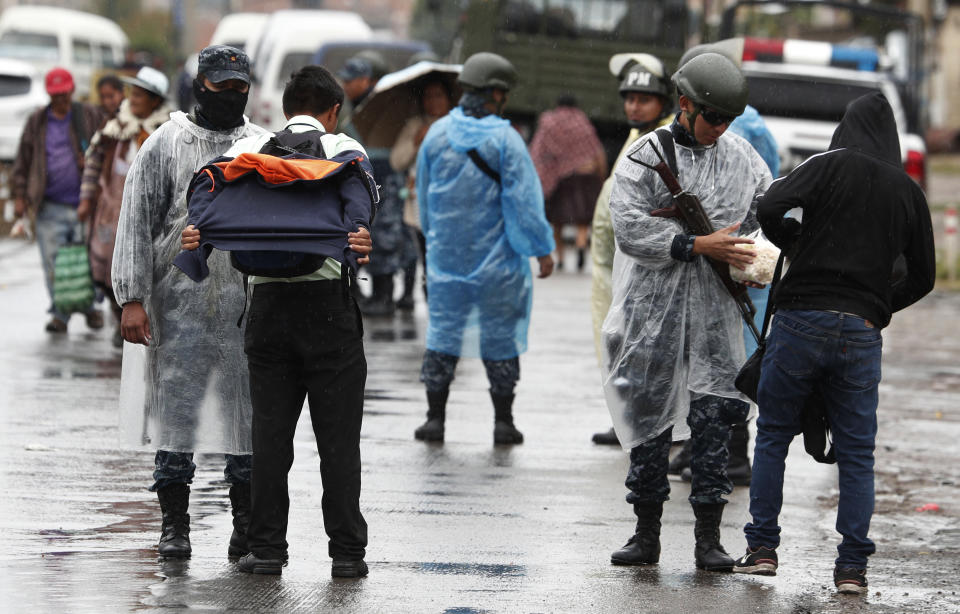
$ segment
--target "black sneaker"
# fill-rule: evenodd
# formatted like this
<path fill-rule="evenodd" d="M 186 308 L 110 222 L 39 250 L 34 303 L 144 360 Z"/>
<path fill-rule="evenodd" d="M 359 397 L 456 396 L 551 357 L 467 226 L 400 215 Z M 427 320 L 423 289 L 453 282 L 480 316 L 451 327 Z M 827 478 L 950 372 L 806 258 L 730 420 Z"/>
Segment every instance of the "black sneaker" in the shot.
<path fill-rule="evenodd" d="M 363 559 L 358 560 L 333 560 L 332 564 L 331 573 L 332 577 L 356 578 L 368 576 L 368 568 Z"/>
<path fill-rule="evenodd" d="M 775 576 L 778 565 L 778 557 L 775 549 L 765 547 L 760 547 L 753 549 L 747 548 L 745 555 L 740 559 L 734 562 L 733 573 L 741 573 L 758 575 Z"/>
<path fill-rule="evenodd" d="M 866 570 L 849 567 L 841 567 L 837 566 L 834 571 L 834 583 L 839 593 L 848 594 L 862 594 L 866 593 L 868 589 L 868 585 L 866 577 Z"/>
<path fill-rule="evenodd" d="M 238 564 L 240 571 L 247 573 L 257 574 L 278 575 L 282 575 L 282 567 L 287 564 L 287 557 L 275 559 L 263 559 L 250 552 L 239 559 Z"/>

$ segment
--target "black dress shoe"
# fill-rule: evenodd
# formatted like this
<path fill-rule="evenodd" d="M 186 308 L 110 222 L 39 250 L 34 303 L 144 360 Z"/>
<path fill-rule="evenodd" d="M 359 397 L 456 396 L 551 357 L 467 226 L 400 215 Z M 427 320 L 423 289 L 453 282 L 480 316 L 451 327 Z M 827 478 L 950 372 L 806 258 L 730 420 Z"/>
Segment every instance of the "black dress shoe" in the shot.
<path fill-rule="evenodd" d="M 332 577 L 357 578 L 367 576 L 368 572 L 368 568 L 363 559 L 358 560 L 333 560 L 331 572 Z"/>
<path fill-rule="evenodd" d="M 273 559 L 265 559 L 257 557 L 254 553 L 250 552 L 239 559 L 238 566 L 241 571 L 247 573 L 257 574 L 278 575 L 282 575 L 282 567 L 286 565 L 287 561 L 286 557 Z"/>

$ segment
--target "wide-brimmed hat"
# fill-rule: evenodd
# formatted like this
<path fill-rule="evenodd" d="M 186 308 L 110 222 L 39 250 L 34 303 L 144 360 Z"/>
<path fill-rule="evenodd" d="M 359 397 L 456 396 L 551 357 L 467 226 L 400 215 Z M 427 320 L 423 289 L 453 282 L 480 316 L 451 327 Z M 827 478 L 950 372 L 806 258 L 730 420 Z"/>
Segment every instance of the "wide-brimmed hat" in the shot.
<path fill-rule="evenodd" d="M 169 85 L 167 77 L 161 72 L 151 67 L 144 66 L 137 72 L 136 77 L 122 76 L 121 80 L 126 83 L 140 88 L 160 97 L 166 98 Z"/>

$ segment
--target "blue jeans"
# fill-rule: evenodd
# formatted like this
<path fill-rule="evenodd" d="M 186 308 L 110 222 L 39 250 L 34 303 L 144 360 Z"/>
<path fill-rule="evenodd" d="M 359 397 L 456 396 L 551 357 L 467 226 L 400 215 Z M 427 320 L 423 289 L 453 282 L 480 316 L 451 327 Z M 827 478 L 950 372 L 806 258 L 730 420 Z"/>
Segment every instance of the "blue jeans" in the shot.
<path fill-rule="evenodd" d="M 758 391 L 759 409 L 750 494 L 750 512 L 753 520 L 744 529 L 749 547 L 778 547 L 780 540 L 779 513 L 781 509 L 785 460 L 791 440 L 801 432 L 801 407 L 814 388 L 822 394 L 831 428 L 839 472 L 839 500 L 836 529 L 842 536 L 835 565 L 865 569 L 868 557 L 876 548 L 867 536 L 874 505 L 874 452 L 877 423 L 878 385 L 881 378 L 881 332 L 873 324 L 858 316 L 828 311 L 783 311 L 777 311 L 767 343 Z"/>
<path fill-rule="evenodd" d="M 53 305 L 53 289 L 54 261 L 56 254 L 60 247 L 73 243 L 84 243 L 86 240 L 83 223 L 78 220 L 75 205 L 44 201 L 41 205 L 37 214 L 36 223 L 37 241 L 40 251 L 45 281 L 50 299 L 49 311 L 55 318 L 64 322 L 68 321 L 69 315 L 58 312 Z M 86 312 L 94 309 L 92 302 Z"/>
<path fill-rule="evenodd" d="M 193 461 L 193 453 L 172 452 L 158 449 L 155 456 L 155 470 L 153 474 L 155 483 L 148 489 L 153 492 L 174 484 L 191 484 L 197 466 Z M 252 460 L 252 455 L 236 455 L 224 454 L 226 462 L 224 472 L 225 481 L 232 485 L 249 483 L 251 478 Z"/>

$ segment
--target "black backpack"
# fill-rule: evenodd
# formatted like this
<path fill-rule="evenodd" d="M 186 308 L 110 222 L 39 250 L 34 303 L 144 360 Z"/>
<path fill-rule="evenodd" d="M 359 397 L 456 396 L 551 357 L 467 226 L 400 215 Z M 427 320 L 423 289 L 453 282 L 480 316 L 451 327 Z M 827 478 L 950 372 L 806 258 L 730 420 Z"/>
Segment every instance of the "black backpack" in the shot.
<path fill-rule="evenodd" d="M 274 277 L 292 277 L 310 274 L 322 266 L 327 257 L 321 255 L 302 252 L 258 250 L 231 251 L 231 262 L 233 267 L 247 275 Z M 288 128 L 274 134 L 258 152 L 279 157 L 294 154 L 304 154 L 319 158 L 326 158 L 321 139 L 324 133 L 317 130 L 311 130 L 299 133 L 293 133 Z"/>

